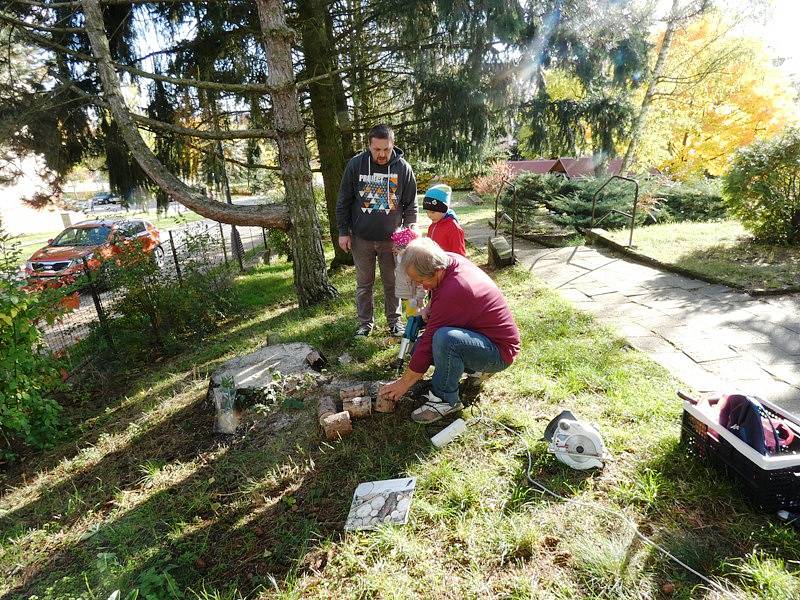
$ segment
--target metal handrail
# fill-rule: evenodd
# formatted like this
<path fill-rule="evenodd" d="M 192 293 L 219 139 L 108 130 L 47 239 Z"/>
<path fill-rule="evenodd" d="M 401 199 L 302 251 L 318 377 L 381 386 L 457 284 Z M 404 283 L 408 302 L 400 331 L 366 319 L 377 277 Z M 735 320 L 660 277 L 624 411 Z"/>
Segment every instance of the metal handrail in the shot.
<path fill-rule="evenodd" d="M 498 230 L 498 201 L 503 189 L 508 186 L 512 191 L 512 217 L 510 217 L 503 211 L 501 217 L 512 224 L 511 245 L 511 252 L 512 264 L 516 264 L 515 245 L 516 224 L 517 216 L 517 192 L 515 184 L 509 179 L 503 179 L 498 189 L 495 199 L 494 234 L 496 238 Z"/>
<path fill-rule="evenodd" d="M 628 247 L 632 247 L 632 241 L 635 224 L 636 209 L 638 204 L 639 186 L 638 181 L 632 178 L 619 175 L 613 175 L 592 195 L 592 205 L 591 224 L 590 228 L 594 228 L 596 224 L 598 224 L 607 217 L 614 213 L 620 214 L 630 218 L 630 230 Z M 635 184 L 635 196 L 631 214 L 625 212 L 613 209 L 604 215 L 599 220 L 595 221 L 595 214 L 596 200 L 599 193 L 614 179 L 621 179 Z"/>
<path fill-rule="evenodd" d="M 499 198 L 505 186 L 510 183 L 510 180 L 503 178 L 499 186 L 495 197 L 494 210 L 494 235 L 497 236 L 498 228 L 498 204 Z"/>

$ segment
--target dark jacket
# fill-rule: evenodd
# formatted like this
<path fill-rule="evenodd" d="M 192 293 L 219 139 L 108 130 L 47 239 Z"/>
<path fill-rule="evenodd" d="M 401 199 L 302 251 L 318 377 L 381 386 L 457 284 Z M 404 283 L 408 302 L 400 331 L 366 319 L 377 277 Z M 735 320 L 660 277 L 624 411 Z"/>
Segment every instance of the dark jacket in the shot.
<path fill-rule="evenodd" d="M 416 182 L 412 168 L 403 158 L 403 151 L 396 146 L 387 165 L 377 165 L 373 160 L 368 150 L 353 157 L 349 162 L 343 175 L 337 202 L 336 215 L 339 234 L 343 236 L 354 235 L 365 240 L 376 241 L 387 241 L 394 230 L 401 226 L 408 226 L 417 221 L 416 190 Z"/>

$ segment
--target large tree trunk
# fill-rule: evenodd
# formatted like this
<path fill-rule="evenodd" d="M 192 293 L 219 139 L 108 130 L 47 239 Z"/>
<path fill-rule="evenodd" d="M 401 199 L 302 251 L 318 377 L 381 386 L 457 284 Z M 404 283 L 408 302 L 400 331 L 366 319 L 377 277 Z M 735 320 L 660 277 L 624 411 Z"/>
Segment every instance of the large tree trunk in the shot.
<path fill-rule="evenodd" d="M 656 90 L 665 65 L 672 39 L 679 20 L 680 0 L 673 0 L 670 14 L 667 20 L 667 26 L 651 77 L 640 109 L 636 116 L 631 130 L 630 141 L 619 172 L 620 175 L 625 175 L 634 159 L 636 147 L 643 131 L 649 109 L 655 95 Z"/>
<path fill-rule="evenodd" d="M 336 203 L 343 173 L 348 161 L 343 152 L 341 132 L 337 122 L 336 98 L 334 92 L 334 79 L 341 76 L 337 74 L 331 74 L 329 79 L 317 81 L 309 86 L 310 99 L 320 163 L 323 180 L 330 235 L 335 255 L 331 264 L 331 268 L 353 263 L 352 255 L 342 250 L 338 244 L 338 229 L 336 219 Z M 298 11 L 301 16 L 301 33 L 306 75 L 312 77 L 334 71 L 332 58 L 334 50 L 329 43 L 327 9 L 326 0 L 298 0 Z"/>
<path fill-rule="evenodd" d="M 290 232 L 293 244 L 294 278 L 301 306 L 307 306 L 338 295 L 327 276 L 319 222 L 315 206 L 308 152 L 304 136 L 304 125 L 300 114 L 292 64 L 291 45 L 294 33 L 286 24 L 282 0 L 255 0 L 264 40 L 268 70 L 267 84 L 275 91 L 271 94 L 274 125 L 277 135 L 277 142 L 287 205 L 293 226 Z"/>
<path fill-rule="evenodd" d="M 143 140 L 126 105 L 121 92 L 119 80 L 112 64 L 107 36 L 104 27 L 103 17 L 98 0 L 81 0 L 86 21 L 86 31 L 89 38 L 107 101 L 124 140 L 134 157 L 141 167 L 154 182 L 172 198 L 203 216 L 218 221 L 236 225 L 248 225 L 282 229 L 287 230 L 290 226 L 289 215 L 285 206 L 245 206 L 229 205 L 209 200 L 192 190 L 164 167 Z"/>

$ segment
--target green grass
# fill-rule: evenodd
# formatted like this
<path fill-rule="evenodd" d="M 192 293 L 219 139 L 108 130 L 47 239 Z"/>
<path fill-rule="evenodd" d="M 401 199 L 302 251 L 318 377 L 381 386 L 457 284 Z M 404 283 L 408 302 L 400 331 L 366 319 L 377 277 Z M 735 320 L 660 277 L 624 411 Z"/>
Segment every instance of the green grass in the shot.
<path fill-rule="evenodd" d="M 638 252 L 661 261 L 747 289 L 777 290 L 800 286 L 800 246 L 781 246 L 755 243 L 737 221 L 724 221 L 709 223 L 670 223 L 637 228 L 634 233 L 634 243 Z M 628 244 L 628 231 L 611 231 L 611 238 L 618 243 Z"/>
<path fill-rule="evenodd" d="M 227 441 L 211 435 L 211 412 L 205 400 L 208 374 L 226 360 L 273 341 L 304 340 L 323 350 L 337 376 L 387 379 L 397 341 L 378 335 L 354 342 L 354 270 L 345 268 L 333 278 L 343 297 L 315 308 L 299 309 L 294 301 L 291 268 L 274 263 L 237 278 L 237 313 L 218 334 L 185 354 L 148 365 L 118 364 L 97 371 L 68 404 L 64 439 L 54 450 L 32 457 L 4 476 L 0 515 L 0 596 L 51 598 L 106 598 L 118 588 L 124 597 L 184 598 L 657 598 L 664 583 L 675 584 L 674 598 L 720 598 L 634 538 L 621 519 L 606 513 L 543 497 L 525 482 L 526 455 L 521 441 L 493 423 L 474 423 L 462 437 L 438 451 L 428 441 L 443 425 L 419 426 L 407 419 L 412 406 L 356 423 L 352 436 L 334 443 L 323 442 L 315 424 L 313 403 L 301 410 L 282 409 L 267 415 L 243 436 Z M 495 273 L 522 330 L 522 353 L 514 366 L 485 383 L 482 414 L 520 432 L 532 447 L 533 475 L 558 492 L 602 508 L 622 511 L 659 543 L 700 571 L 728 581 L 742 598 L 797 598 L 800 546 L 797 533 L 752 510 L 734 485 L 683 454 L 678 444 L 680 408 L 674 396 L 675 382 L 659 367 L 519 269 Z M 408 475 L 418 477 L 409 525 L 362 533 L 342 533 L 354 488 L 359 482 Z M 546 422 L 565 407 L 598 424 L 615 459 L 601 472 L 575 472 L 556 462 L 539 439 Z M 458 209 L 463 220 L 486 217 L 486 208 Z M 346 351 L 356 360 L 343 366 L 335 358 Z M 486 257 L 473 251 L 472 258 L 482 264 Z"/>

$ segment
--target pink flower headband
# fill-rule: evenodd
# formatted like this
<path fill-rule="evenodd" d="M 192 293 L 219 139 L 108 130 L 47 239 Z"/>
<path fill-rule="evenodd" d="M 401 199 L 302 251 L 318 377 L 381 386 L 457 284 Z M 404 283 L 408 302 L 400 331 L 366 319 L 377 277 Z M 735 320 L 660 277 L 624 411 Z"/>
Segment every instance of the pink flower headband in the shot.
<path fill-rule="evenodd" d="M 391 239 L 395 246 L 399 248 L 404 248 L 412 241 L 420 237 L 418 233 L 412 229 L 408 228 L 399 228 L 391 235 Z"/>

